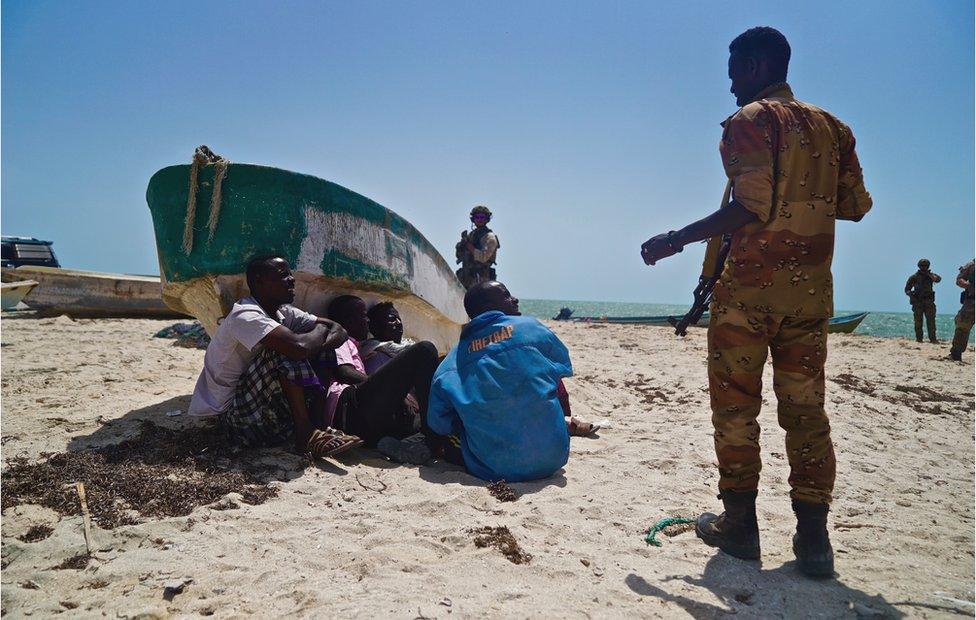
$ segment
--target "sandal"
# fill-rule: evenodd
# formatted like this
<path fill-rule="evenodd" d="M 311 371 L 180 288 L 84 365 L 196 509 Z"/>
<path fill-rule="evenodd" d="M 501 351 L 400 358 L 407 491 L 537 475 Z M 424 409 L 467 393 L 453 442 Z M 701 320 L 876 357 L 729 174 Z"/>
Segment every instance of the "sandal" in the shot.
<path fill-rule="evenodd" d="M 591 436 L 598 431 L 601 427 L 600 425 L 582 421 L 574 417 L 570 417 L 568 424 L 568 429 L 570 436 L 584 437 Z"/>
<path fill-rule="evenodd" d="M 352 448 L 359 446 L 363 444 L 363 440 L 356 436 L 343 433 L 330 428 L 328 432 L 315 429 L 308 441 L 306 450 L 314 457 L 319 458 L 326 458 L 335 456 Z"/>

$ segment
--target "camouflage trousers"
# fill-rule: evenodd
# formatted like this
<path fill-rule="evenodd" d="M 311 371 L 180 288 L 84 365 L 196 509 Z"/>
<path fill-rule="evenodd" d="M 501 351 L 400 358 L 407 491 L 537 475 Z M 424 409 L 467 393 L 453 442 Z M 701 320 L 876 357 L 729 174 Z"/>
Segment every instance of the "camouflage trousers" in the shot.
<path fill-rule="evenodd" d="M 924 317 L 928 333 L 929 340 L 933 342 L 937 340 L 936 331 L 936 306 L 934 300 L 918 300 L 912 304 L 916 340 L 920 342 L 923 340 L 923 317 Z"/>
<path fill-rule="evenodd" d="M 976 313 L 972 307 L 963 306 L 957 314 L 955 318 L 955 331 L 951 349 L 951 352 L 956 355 L 960 355 L 967 350 L 970 333 L 976 321 Z"/>
<path fill-rule="evenodd" d="M 786 450 L 791 470 L 789 481 L 792 499 L 818 503 L 830 503 L 836 466 L 828 419 L 824 409 L 825 389 L 824 365 L 827 353 L 827 319 L 803 319 L 751 313 L 713 304 L 708 332 L 708 372 L 715 445 L 720 475 L 719 490 L 751 491 L 757 489 L 761 467 L 758 418 L 762 401 L 762 375 L 768 352 L 772 352 L 773 384 L 778 403 L 778 423 L 786 432 Z"/>

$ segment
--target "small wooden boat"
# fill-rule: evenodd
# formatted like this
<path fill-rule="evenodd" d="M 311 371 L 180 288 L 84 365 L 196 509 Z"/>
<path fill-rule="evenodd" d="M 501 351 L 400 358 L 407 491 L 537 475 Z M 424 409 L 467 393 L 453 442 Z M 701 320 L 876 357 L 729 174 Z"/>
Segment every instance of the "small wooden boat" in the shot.
<path fill-rule="evenodd" d="M 868 316 L 868 312 L 859 313 L 830 318 L 828 324 L 828 333 L 853 333 L 863 320 Z"/>
<path fill-rule="evenodd" d="M 462 323 L 468 321 L 463 306 L 464 291 L 448 263 L 417 229 L 394 212 L 365 197 L 333 183 L 315 177 L 264 166 L 219 162 L 200 165 L 193 174 L 189 165 L 170 166 L 159 171 L 150 179 L 146 197 L 152 215 L 163 286 L 163 299 L 170 308 L 196 317 L 211 335 L 234 302 L 248 294 L 244 273 L 247 263 L 258 254 L 277 254 L 289 261 L 296 279 L 295 305 L 323 317 L 329 301 L 339 294 L 356 294 L 371 304 L 381 300 L 393 300 L 403 320 L 405 335 L 414 339 L 432 341 L 443 354 L 457 342 Z M 191 177 L 197 179 L 192 210 L 189 205 Z"/>
<path fill-rule="evenodd" d="M 572 316 L 572 310 L 568 308 L 563 308 L 557 316 L 553 317 L 553 320 L 581 322 L 588 323 L 619 324 L 658 326 L 673 326 L 673 324 L 682 318 L 682 315 L 636 316 L 625 317 L 605 316 L 588 316 L 580 317 Z M 708 320 L 708 315 L 706 312 L 695 326 L 707 326 Z"/>
<path fill-rule="evenodd" d="M 27 277 L 36 282 L 37 286 L 26 303 L 32 309 L 45 316 L 64 314 L 74 317 L 172 318 L 187 316 L 168 307 L 162 302 L 160 278 L 151 276 L 125 275 L 27 265 L 15 268 L 3 268 L 2 273 L 4 281 L 21 280 Z"/>
<path fill-rule="evenodd" d="M 681 319 L 681 315 L 672 315 L 633 317 L 612 317 L 606 316 L 592 317 L 578 317 L 572 316 L 572 309 L 564 308 L 552 320 L 558 320 L 593 323 L 662 326 L 673 326 L 675 322 Z M 865 312 L 855 314 L 832 317 L 828 323 L 828 333 L 853 333 L 860 324 L 869 313 Z M 709 317 L 708 313 L 704 313 L 695 326 L 704 327 L 708 325 Z"/>
<path fill-rule="evenodd" d="M 23 280 L 19 281 L 7 282 L 0 283 L 0 307 L 3 310 L 11 310 L 16 306 L 37 286 L 38 282 L 34 280 Z"/>

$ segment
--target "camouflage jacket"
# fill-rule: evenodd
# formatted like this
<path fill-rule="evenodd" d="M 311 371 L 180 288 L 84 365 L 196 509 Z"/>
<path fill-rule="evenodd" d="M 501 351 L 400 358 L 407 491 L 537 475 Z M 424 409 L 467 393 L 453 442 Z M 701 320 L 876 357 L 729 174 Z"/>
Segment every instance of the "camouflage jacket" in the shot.
<path fill-rule="evenodd" d="M 976 261 L 971 261 L 961 266 L 957 277 L 967 280 L 969 284 L 964 290 L 961 296 L 963 307 L 972 308 L 976 302 L 976 294 L 974 294 L 974 279 L 976 279 Z"/>
<path fill-rule="evenodd" d="M 724 122 L 720 151 L 725 171 L 733 186 L 733 200 L 758 217 L 733 233 L 730 253 L 713 294 L 718 305 L 729 305 L 748 312 L 826 319 L 833 314 L 831 266 L 836 219 L 857 220 L 869 211 L 873 201 L 864 186 L 861 168 L 855 150 L 855 139 L 849 128 L 829 113 L 795 98 L 788 84 L 771 85 Z"/>

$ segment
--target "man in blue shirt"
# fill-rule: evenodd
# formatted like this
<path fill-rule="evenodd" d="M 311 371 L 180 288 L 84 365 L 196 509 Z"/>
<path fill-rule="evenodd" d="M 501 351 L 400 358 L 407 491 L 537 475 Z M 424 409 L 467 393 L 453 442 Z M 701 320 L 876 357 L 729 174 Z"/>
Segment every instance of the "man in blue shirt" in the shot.
<path fill-rule="evenodd" d="M 502 283 L 487 280 L 472 287 L 465 296 L 464 303 L 470 321 L 462 331 L 459 344 L 450 351 L 434 373 L 428 408 L 428 425 L 436 434 L 457 436 L 464 464 L 470 473 L 485 480 L 523 481 L 548 477 L 568 462 L 569 434 L 557 390 L 561 378 L 573 375 L 568 349 L 553 333 L 536 319 L 519 315 L 518 302 Z"/>

